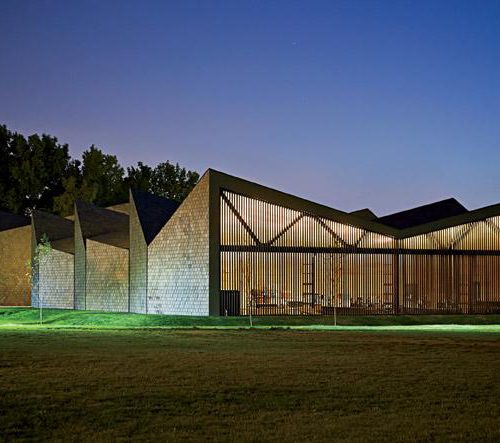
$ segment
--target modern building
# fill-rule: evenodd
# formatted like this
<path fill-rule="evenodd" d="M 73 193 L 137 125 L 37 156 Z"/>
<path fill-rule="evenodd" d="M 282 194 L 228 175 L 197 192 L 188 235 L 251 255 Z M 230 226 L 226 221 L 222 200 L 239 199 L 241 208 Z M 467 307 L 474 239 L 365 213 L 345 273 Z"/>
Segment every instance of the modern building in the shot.
<path fill-rule="evenodd" d="M 129 227 L 130 243 L 130 311 L 137 313 L 161 312 L 158 295 L 148 296 L 148 278 L 150 266 L 150 245 L 175 212 L 179 206 L 178 202 L 169 199 L 158 197 L 148 193 L 137 191 L 130 191 L 130 223 Z"/>
<path fill-rule="evenodd" d="M 209 256 L 209 294 L 219 300 L 209 303 L 214 313 L 267 314 L 331 314 L 335 308 L 339 314 L 440 313 L 500 312 L 500 204 L 469 212 L 453 199 L 376 219 L 365 210 L 354 214 L 348 214 L 224 174 L 209 171 Z"/>
<path fill-rule="evenodd" d="M 190 315 L 308 315 L 351 314 L 487 313 L 500 312 L 500 204 L 470 211 L 452 198 L 380 218 L 368 209 L 347 213 L 254 183 L 209 169 L 182 204 L 138 192 L 131 192 L 129 205 L 121 208 L 122 213 L 79 203 L 76 206 L 74 228 L 74 291 L 72 308 L 112 311 Z"/>

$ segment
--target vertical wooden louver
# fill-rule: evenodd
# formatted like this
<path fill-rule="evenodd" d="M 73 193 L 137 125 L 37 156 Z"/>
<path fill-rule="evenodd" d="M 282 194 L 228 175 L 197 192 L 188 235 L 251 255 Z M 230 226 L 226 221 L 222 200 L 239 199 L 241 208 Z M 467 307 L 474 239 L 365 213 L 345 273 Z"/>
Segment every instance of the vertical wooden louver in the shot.
<path fill-rule="evenodd" d="M 340 314 L 455 313 L 483 313 L 500 311 L 500 217 L 470 223 L 406 239 L 397 239 L 321 217 L 250 198 L 232 192 L 222 191 L 220 197 L 220 265 L 221 315 L 229 312 L 233 315 L 301 315 L 332 314 L 334 309 Z"/>

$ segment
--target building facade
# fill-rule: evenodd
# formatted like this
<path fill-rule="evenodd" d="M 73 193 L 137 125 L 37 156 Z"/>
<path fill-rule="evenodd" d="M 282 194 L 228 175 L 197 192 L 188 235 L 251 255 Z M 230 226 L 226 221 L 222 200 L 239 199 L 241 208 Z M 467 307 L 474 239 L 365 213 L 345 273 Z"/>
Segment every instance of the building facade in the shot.
<path fill-rule="evenodd" d="M 148 278 L 152 264 L 149 259 L 150 251 L 156 247 L 151 245 L 157 236 L 176 211 L 180 204 L 172 200 L 137 191 L 130 191 L 130 223 L 129 227 L 130 243 L 130 312 L 145 313 L 155 312 L 159 309 L 155 293 L 148 290 Z"/>
<path fill-rule="evenodd" d="M 31 261 L 31 306 L 60 309 L 72 309 L 74 305 L 74 244 L 73 239 L 74 221 L 41 211 L 33 211 L 31 227 L 32 238 Z M 38 244 L 45 238 L 50 240 L 50 248 L 35 259 Z"/>
<path fill-rule="evenodd" d="M 334 212 L 288 196 L 282 196 L 270 190 L 264 199 L 256 187 L 254 193 L 246 192 L 244 184 L 231 180 L 220 187 L 220 283 L 221 309 L 258 315 L 275 314 L 330 314 L 335 310 L 340 314 L 490 313 L 500 311 L 500 205 L 448 216 L 437 214 L 440 218 L 411 223 L 404 229 L 388 225 L 389 220 L 368 220 Z"/>
<path fill-rule="evenodd" d="M 74 305 L 75 309 L 117 312 L 130 312 L 129 283 L 129 228 L 128 205 L 117 210 L 102 208 L 78 201 L 75 205 L 75 227 L 74 231 L 75 261 L 74 274 L 75 290 Z"/>
<path fill-rule="evenodd" d="M 183 315 L 339 315 L 451 313 L 500 313 L 500 204 L 469 211 L 453 198 L 379 218 L 367 209 L 350 213 L 340 211 L 213 170 L 208 170 L 182 204 L 138 192 L 131 192 L 129 205 L 121 213 L 77 203 L 73 231 L 73 288 L 72 307 L 78 309 Z M 54 256 L 49 268 L 65 269 L 62 258 Z M 64 275 L 72 275 L 69 264 Z"/>
<path fill-rule="evenodd" d="M 30 306 L 30 291 L 29 264 L 31 253 L 31 231 L 30 222 L 27 218 L 0 211 L 0 306 Z"/>
<path fill-rule="evenodd" d="M 165 225 L 148 249 L 147 283 L 149 312 L 194 315 L 306 315 L 350 314 L 488 313 L 500 312 L 500 204 L 469 212 L 456 201 L 447 200 L 378 219 L 370 210 L 350 214 L 320 205 L 235 177 L 209 170 L 202 178 L 197 186 Z"/>

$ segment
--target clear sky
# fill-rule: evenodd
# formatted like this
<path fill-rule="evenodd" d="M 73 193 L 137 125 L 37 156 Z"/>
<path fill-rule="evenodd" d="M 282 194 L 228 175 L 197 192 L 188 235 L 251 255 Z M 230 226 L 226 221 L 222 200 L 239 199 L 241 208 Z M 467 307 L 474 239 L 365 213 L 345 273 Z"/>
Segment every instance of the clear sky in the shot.
<path fill-rule="evenodd" d="M 168 159 L 201 172 L 210 167 L 344 210 L 370 207 L 380 215 L 455 195 L 469 209 L 500 202 L 500 1 L 421 0 L 411 1 L 238 1 L 56 1 L 0 0 L 0 122 L 26 134 L 45 131 L 70 144 L 72 156 L 77 156 L 92 143 L 117 156 L 124 166 L 141 160 L 152 165 Z"/>

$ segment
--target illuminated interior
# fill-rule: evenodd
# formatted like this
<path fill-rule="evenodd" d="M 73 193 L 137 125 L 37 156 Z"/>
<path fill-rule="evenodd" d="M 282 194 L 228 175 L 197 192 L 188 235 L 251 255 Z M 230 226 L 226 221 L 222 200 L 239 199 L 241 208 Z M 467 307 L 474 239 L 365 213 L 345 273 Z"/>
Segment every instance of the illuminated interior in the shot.
<path fill-rule="evenodd" d="M 335 311 L 340 314 L 449 313 L 496 312 L 500 307 L 500 216 L 406 238 L 398 239 L 329 219 L 287 208 L 223 190 L 220 196 L 220 263 L 221 315 L 290 315 L 331 314 Z"/>

